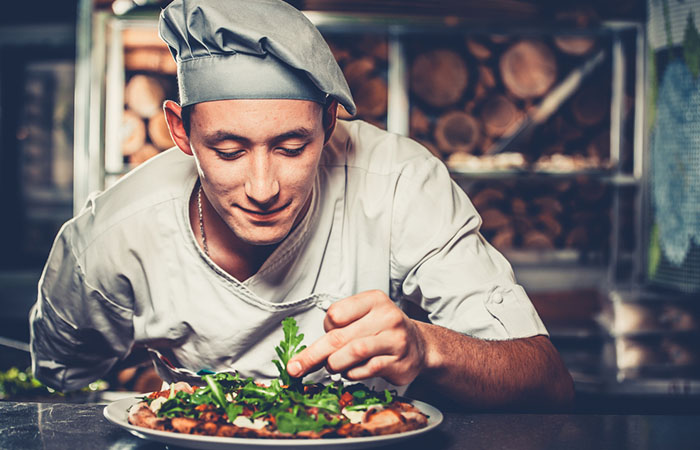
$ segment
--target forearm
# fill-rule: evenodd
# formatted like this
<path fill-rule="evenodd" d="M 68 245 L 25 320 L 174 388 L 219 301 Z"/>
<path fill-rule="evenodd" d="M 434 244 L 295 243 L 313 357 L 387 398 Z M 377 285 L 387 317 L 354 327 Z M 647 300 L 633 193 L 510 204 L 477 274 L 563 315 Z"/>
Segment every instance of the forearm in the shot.
<path fill-rule="evenodd" d="M 544 336 L 502 341 L 488 341 L 470 337 L 435 325 L 415 321 L 425 341 L 425 366 L 420 375 L 420 380 L 427 380 L 444 394 L 464 405 L 481 409 L 510 409 L 515 408 L 540 409 L 567 409 L 573 400 L 573 382 L 561 359 L 548 338 Z"/>

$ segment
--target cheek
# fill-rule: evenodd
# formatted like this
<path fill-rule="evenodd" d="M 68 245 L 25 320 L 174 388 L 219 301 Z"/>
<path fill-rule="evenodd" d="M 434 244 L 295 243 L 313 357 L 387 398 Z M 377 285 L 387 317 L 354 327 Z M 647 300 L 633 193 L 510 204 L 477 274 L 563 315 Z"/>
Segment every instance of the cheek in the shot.
<path fill-rule="evenodd" d="M 299 161 L 298 163 L 287 165 L 279 172 L 280 176 L 280 183 L 284 185 L 288 189 L 300 192 L 307 193 L 311 188 L 314 182 L 318 168 L 318 159 L 310 159 L 307 161 Z"/>
<path fill-rule="evenodd" d="M 240 167 L 234 164 L 228 164 L 224 161 L 208 160 L 198 160 L 198 168 L 200 177 L 208 187 L 219 194 L 234 190 L 238 186 L 243 186 L 243 178 L 245 171 Z"/>

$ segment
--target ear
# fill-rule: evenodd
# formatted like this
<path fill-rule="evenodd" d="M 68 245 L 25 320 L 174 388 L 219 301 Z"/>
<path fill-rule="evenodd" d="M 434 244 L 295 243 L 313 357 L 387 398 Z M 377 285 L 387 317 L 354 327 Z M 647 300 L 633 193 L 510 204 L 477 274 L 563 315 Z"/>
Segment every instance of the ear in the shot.
<path fill-rule="evenodd" d="M 337 118 L 338 101 L 334 99 L 329 102 L 329 104 L 324 107 L 323 116 L 323 124 L 325 136 L 324 141 L 325 145 L 330 139 L 336 126 Z"/>
<path fill-rule="evenodd" d="M 177 146 L 186 154 L 191 155 L 193 154 L 190 146 L 189 138 L 184 128 L 181 115 L 181 106 L 171 100 L 167 100 L 164 104 L 163 107 L 171 137 Z"/>

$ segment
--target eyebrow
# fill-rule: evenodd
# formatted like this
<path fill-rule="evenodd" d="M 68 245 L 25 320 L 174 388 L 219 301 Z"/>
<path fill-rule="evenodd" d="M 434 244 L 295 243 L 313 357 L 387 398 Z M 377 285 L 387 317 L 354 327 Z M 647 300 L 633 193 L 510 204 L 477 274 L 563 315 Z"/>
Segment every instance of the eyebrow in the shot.
<path fill-rule="evenodd" d="M 314 132 L 313 130 L 305 127 L 299 127 L 284 132 L 268 139 L 265 143 L 274 144 L 291 139 L 307 139 L 313 136 Z M 231 140 L 250 145 L 251 141 L 249 138 L 235 134 L 235 133 L 223 130 L 219 130 L 205 135 L 204 140 L 211 143 Z"/>

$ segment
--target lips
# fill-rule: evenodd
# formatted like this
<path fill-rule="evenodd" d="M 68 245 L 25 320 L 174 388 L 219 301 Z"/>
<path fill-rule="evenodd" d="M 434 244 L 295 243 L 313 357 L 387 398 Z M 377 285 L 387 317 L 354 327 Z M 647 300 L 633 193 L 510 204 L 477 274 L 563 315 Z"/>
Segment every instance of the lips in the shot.
<path fill-rule="evenodd" d="M 237 206 L 248 215 L 257 220 L 263 221 L 272 219 L 289 206 L 289 204 L 286 204 L 281 207 L 264 211 L 248 209 L 241 206 Z"/>

